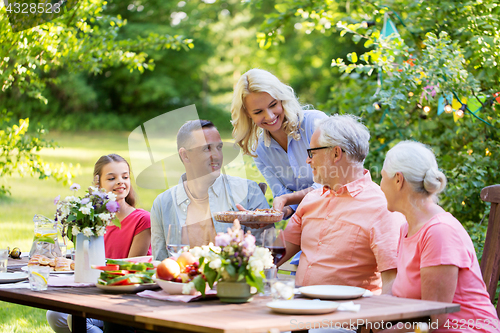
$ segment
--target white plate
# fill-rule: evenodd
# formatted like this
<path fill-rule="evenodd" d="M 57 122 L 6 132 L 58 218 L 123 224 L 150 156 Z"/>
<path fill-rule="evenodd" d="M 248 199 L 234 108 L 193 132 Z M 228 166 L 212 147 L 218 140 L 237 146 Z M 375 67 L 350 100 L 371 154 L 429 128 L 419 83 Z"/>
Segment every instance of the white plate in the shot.
<path fill-rule="evenodd" d="M 97 284 L 96 285 L 97 288 L 108 292 L 117 293 L 134 293 L 145 290 L 151 289 L 155 289 L 159 287 L 158 284 L 154 283 L 148 283 L 146 284 L 122 285 L 114 286 L 109 286 L 105 285 Z"/>
<path fill-rule="evenodd" d="M 74 273 L 73 269 L 72 271 L 50 271 L 50 274 L 72 274 Z M 22 270 L 26 272 L 28 272 L 28 266 L 23 266 L 25 267 L 21 267 L 21 271 Z"/>
<path fill-rule="evenodd" d="M 281 301 L 277 301 L 271 302 L 266 304 L 271 310 L 279 313 L 290 314 L 323 314 L 333 312 L 339 307 L 339 303 L 335 302 L 328 301 L 314 300 L 310 300 L 294 299 L 296 300 Z"/>
<path fill-rule="evenodd" d="M 23 272 L 16 272 L 12 273 L 6 272 L 8 273 L 0 273 L 0 283 L 13 283 L 22 281 L 27 279 L 29 275 Z"/>
<path fill-rule="evenodd" d="M 304 295 L 311 298 L 330 299 L 352 299 L 361 297 L 367 290 L 362 288 L 357 287 L 338 285 L 314 285 L 312 286 L 299 287 L 299 291 Z"/>

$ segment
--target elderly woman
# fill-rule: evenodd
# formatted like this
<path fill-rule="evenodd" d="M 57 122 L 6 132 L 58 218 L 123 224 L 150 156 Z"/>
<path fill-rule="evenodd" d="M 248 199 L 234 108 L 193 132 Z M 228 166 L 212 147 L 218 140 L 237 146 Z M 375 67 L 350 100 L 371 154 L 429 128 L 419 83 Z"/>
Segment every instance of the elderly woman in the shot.
<path fill-rule="evenodd" d="M 381 188 L 387 199 L 388 210 L 400 212 L 406 216 L 407 224 L 402 226 L 398 255 L 397 275 L 392 288 L 392 294 L 401 297 L 455 303 L 460 304 L 461 308 L 459 312 L 432 316 L 431 330 L 435 332 L 498 332 L 495 327 L 498 320 L 495 309 L 491 303 L 484 283 L 472 241 L 466 231 L 457 219 L 442 209 L 437 203 L 437 196 L 446 186 L 446 177 L 439 169 L 433 152 L 423 144 L 412 141 L 405 141 L 398 144 L 388 152 L 383 166 Z M 399 331 L 395 325 L 391 331 Z"/>
<path fill-rule="evenodd" d="M 315 126 L 315 120 L 328 117 L 322 112 L 313 110 L 304 110 L 298 101 L 292 88 L 284 84 L 274 75 L 264 70 L 258 69 L 252 69 L 241 76 L 235 87 L 231 109 L 233 129 L 233 137 L 244 153 L 253 156 L 255 163 L 271 188 L 274 198 L 273 208 L 285 212 L 285 218 L 293 214 L 294 208 L 286 205 L 298 204 L 307 193 L 313 189 L 313 176 L 310 168 L 307 164 L 307 151 Z M 318 183 L 315 188 L 321 187 Z"/>

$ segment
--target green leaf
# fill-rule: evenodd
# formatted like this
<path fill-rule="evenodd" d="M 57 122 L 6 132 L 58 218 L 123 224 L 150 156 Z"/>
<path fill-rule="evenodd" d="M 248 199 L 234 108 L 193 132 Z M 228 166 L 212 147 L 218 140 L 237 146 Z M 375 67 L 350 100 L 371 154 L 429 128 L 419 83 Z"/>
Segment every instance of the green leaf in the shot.
<path fill-rule="evenodd" d="M 234 277 L 236 274 L 236 270 L 234 266 L 230 264 L 226 266 L 224 266 L 224 267 L 226 271 L 230 276 Z"/>
<path fill-rule="evenodd" d="M 113 225 L 114 225 L 119 228 L 121 228 L 121 223 L 118 218 L 116 218 L 112 220 Z"/>
<path fill-rule="evenodd" d="M 206 282 L 201 275 L 197 275 L 192 281 L 194 283 L 195 289 L 201 292 L 202 296 L 205 297 Z"/>
<path fill-rule="evenodd" d="M 358 57 L 356 52 L 353 52 L 349 55 L 351 55 L 351 61 L 352 63 L 356 63 L 358 61 Z"/>
<path fill-rule="evenodd" d="M 287 11 L 289 7 L 287 4 L 283 3 L 279 4 L 277 4 L 276 3 L 275 8 L 278 12 L 283 13 L 287 12 Z"/>
<path fill-rule="evenodd" d="M 264 281 L 261 277 L 257 277 L 252 274 L 254 273 L 251 273 L 246 275 L 246 282 L 251 286 L 256 288 L 259 292 L 263 292 L 264 290 Z"/>
<path fill-rule="evenodd" d="M 206 279 L 210 287 L 211 288 L 212 288 L 216 280 L 217 275 L 218 275 L 216 271 L 207 266 L 208 267 L 205 267 L 204 273 L 206 277 Z"/>

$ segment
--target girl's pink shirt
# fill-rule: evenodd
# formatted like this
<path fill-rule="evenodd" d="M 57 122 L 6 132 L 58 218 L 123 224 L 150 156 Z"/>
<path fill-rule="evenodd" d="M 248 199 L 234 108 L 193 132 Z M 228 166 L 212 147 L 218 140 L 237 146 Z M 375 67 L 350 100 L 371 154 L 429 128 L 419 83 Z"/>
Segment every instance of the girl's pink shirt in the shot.
<path fill-rule="evenodd" d="M 113 225 L 106 228 L 106 232 L 104 236 L 106 258 L 116 259 L 127 258 L 129 253 L 134 236 L 146 229 L 151 228 L 150 213 L 142 209 L 136 209 L 121 221 L 121 229 Z M 151 245 L 149 245 L 148 255 L 152 255 Z"/>

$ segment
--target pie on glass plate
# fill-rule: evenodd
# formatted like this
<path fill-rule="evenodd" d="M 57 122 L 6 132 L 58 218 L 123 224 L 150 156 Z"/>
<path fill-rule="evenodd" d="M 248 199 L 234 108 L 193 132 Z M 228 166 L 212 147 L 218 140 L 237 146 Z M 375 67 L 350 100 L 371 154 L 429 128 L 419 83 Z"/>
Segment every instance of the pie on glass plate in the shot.
<path fill-rule="evenodd" d="M 283 212 L 272 209 L 258 209 L 251 211 L 226 211 L 215 213 L 214 216 L 215 220 L 220 222 L 233 223 L 234 220 L 237 219 L 244 224 L 252 224 L 273 223 L 281 221 L 283 217 Z"/>

